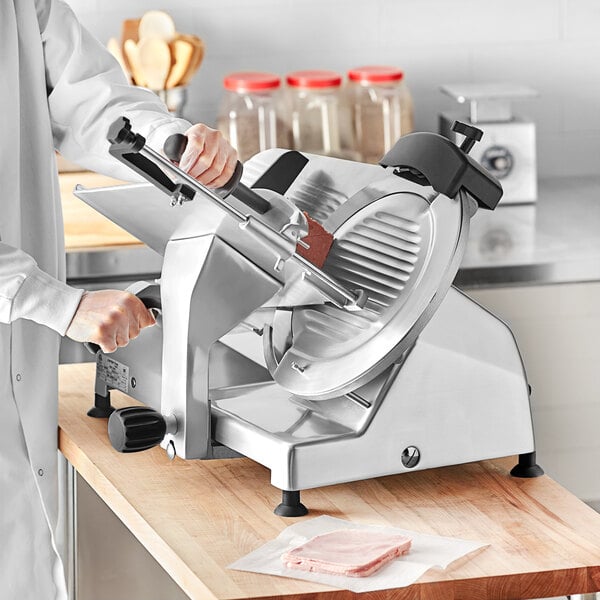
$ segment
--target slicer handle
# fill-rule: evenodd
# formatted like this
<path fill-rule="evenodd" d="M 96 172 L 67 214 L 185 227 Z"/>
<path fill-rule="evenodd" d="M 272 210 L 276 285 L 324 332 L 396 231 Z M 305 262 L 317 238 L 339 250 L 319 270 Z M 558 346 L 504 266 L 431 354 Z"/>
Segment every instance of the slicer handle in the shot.
<path fill-rule="evenodd" d="M 188 138 L 183 134 L 174 134 L 169 136 L 165 142 L 163 148 L 165 155 L 174 162 L 179 163 L 187 146 Z M 228 182 L 216 191 L 220 196 L 224 197 L 233 191 L 238 185 L 243 173 L 243 167 L 240 161 L 237 162 L 234 173 Z"/>
<path fill-rule="evenodd" d="M 119 452 L 124 453 L 138 452 L 152 448 L 160 444 L 167 433 L 167 423 L 165 418 L 158 412 L 146 406 L 135 406 L 115 410 L 110 416 L 108 422 L 108 434 L 113 448 Z"/>
<path fill-rule="evenodd" d="M 224 186 L 214 191 L 223 198 L 235 191 L 235 197 L 260 214 L 265 214 L 271 207 L 270 203 L 255 192 L 240 182 L 243 172 L 243 164 L 238 160 L 234 172 L 234 173 L 228 182 Z M 188 138 L 182 134 L 173 134 L 167 138 L 164 144 L 163 149 L 167 157 L 174 162 L 179 162 L 187 146 Z"/>
<path fill-rule="evenodd" d="M 160 301 L 155 298 L 150 296 L 146 297 L 137 296 L 144 304 L 152 314 L 156 318 L 161 311 L 161 306 Z M 84 342 L 83 345 L 92 355 L 96 356 L 101 349 L 99 345 L 93 342 Z"/>

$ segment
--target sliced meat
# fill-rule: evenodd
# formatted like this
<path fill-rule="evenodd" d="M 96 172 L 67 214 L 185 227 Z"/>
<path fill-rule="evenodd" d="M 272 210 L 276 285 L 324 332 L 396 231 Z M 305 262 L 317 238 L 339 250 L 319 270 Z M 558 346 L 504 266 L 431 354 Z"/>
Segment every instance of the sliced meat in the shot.
<path fill-rule="evenodd" d="M 334 239 L 332 234 L 327 231 L 322 225 L 310 217 L 305 211 L 304 213 L 308 223 L 308 234 L 301 240 L 310 247 L 305 249 L 302 245 L 298 244 L 296 252 L 308 260 L 318 268 L 322 268 L 324 264 Z"/>
<path fill-rule="evenodd" d="M 389 562 L 409 551 L 411 544 L 411 539 L 402 535 L 359 529 L 343 529 L 314 537 L 304 544 L 284 553 L 281 558 L 286 567 L 300 570 L 356 577 L 365 577 L 371 575 Z"/>

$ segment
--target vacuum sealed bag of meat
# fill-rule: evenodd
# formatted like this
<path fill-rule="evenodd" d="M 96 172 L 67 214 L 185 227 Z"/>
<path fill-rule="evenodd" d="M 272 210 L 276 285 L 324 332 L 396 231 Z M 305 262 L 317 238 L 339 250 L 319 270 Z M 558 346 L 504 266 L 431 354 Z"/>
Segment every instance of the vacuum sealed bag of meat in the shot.
<path fill-rule="evenodd" d="M 281 558 L 286 567 L 300 570 L 356 577 L 366 577 L 374 573 L 386 564 L 409 551 L 411 542 L 409 537 L 379 531 L 360 529 L 342 529 L 317 536 L 305 543 L 284 553 Z"/>

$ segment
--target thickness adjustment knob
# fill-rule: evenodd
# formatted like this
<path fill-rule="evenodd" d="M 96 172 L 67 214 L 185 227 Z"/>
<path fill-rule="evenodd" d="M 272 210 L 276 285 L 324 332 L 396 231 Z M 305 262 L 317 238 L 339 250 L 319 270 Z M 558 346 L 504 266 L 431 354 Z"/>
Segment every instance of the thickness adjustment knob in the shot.
<path fill-rule="evenodd" d="M 115 410 L 111 415 L 108 421 L 108 434 L 113 448 L 119 452 L 126 453 L 144 451 L 160 444 L 164 438 L 167 431 L 167 424 L 165 418 L 158 412 L 148 407 L 142 406 L 136 406 Z"/>
<path fill-rule="evenodd" d="M 483 131 L 475 127 L 456 120 L 452 127 L 453 131 L 466 136 L 459 148 L 467 155 L 476 142 L 481 140 L 483 136 Z"/>

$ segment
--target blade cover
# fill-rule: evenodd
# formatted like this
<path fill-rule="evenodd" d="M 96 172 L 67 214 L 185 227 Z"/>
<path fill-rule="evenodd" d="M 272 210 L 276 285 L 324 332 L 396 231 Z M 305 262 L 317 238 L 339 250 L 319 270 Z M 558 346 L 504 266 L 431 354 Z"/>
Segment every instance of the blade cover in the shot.
<path fill-rule="evenodd" d="M 473 202 L 463 192 L 453 199 L 391 175 L 363 190 L 338 207 L 323 224 L 336 238 L 322 269 L 349 289 L 362 288 L 370 298 L 364 310 L 351 314 L 329 305 L 306 307 L 276 312 L 273 323 L 265 338 L 265 356 L 270 371 L 276 382 L 295 395 L 318 400 L 336 397 L 354 390 L 370 380 L 398 360 L 412 345 L 439 305 L 454 278 L 464 251 Z"/>

